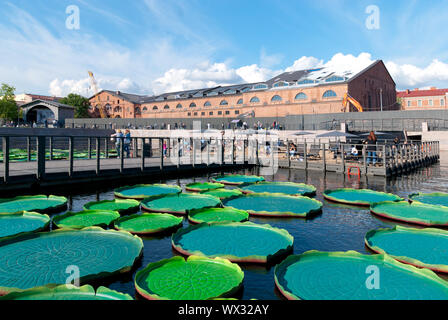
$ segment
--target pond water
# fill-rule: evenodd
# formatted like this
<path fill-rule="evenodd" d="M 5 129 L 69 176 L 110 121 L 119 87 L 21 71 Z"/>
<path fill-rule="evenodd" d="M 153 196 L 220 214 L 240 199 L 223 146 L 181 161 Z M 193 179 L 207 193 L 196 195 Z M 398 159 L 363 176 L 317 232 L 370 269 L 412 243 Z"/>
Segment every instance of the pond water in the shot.
<path fill-rule="evenodd" d="M 448 192 L 448 163 L 443 163 L 424 168 L 411 174 L 402 176 L 387 180 L 381 177 L 363 178 L 359 181 L 357 177 L 348 178 L 338 174 L 324 174 L 320 172 L 307 172 L 300 170 L 287 170 L 279 169 L 275 175 L 265 176 L 266 181 L 284 181 L 299 182 L 314 185 L 317 189 L 316 198 L 324 203 L 323 213 L 310 220 L 298 219 L 264 218 L 249 218 L 253 223 L 269 224 L 275 227 L 286 229 L 294 238 L 294 253 L 299 254 L 309 250 L 334 251 L 342 251 L 353 250 L 363 253 L 369 253 L 364 245 L 364 236 L 369 230 L 381 227 L 391 227 L 396 224 L 390 221 L 382 220 L 370 214 L 368 209 L 360 207 L 351 207 L 329 203 L 324 200 L 322 194 L 324 190 L 344 187 L 355 188 L 368 188 L 374 190 L 394 193 L 405 198 L 411 193 L 418 192 Z M 238 298 L 249 299 L 271 300 L 280 298 L 274 288 L 274 267 L 266 268 L 262 266 L 250 266 L 242 265 L 245 274 L 244 287 Z M 176 254 L 172 249 L 170 236 L 160 238 L 144 239 L 144 250 L 142 259 L 137 268 L 141 268 L 152 262 L 171 257 Z M 90 193 L 66 195 L 70 198 L 69 209 L 73 211 L 80 211 L 85 203 L 97 200 L 114 199 L 113 188 Z M 133 279 L 136 271 L 108 281 L 98 282 L 113 289 L 136 296 Z M 177 184 L 183 187 L 188 183 L 210 181 L 211 176 L 176 180 L 160 181 L 162 183 Z M 239 171 L 240 174 L 258 174 L 257 169 Z M 188 226 L 188 222 L 184 218 L 184 227 Z M 447 154 L 442 154 L 441 159 L 446 158 Z"/>

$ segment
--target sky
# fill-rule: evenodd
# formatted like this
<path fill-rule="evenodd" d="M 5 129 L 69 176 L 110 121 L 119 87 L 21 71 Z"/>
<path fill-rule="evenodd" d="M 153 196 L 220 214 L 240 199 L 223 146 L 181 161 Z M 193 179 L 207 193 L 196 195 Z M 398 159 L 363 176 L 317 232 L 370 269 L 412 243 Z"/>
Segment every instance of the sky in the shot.
<path fill-rule="evenodd" d="M 71 92 L 89 96 L 93 95 L 87 71 L 93 72 L 100 88 L 149 95 L 181 90 L 267 80 L 282 72 L 325 66 L 340 67 L 365 66 L 379 59 L 383 60 L 400 90 L 409 88 L 448 87 L 448 38 L 445 33 L 448 16 L 448 1 L 444 0 L 256 0 L 127 0 L 0 0 L 0 83 L 7 83 L 16 87 L 16 93 L 31 93 L 64 96 Z"/>

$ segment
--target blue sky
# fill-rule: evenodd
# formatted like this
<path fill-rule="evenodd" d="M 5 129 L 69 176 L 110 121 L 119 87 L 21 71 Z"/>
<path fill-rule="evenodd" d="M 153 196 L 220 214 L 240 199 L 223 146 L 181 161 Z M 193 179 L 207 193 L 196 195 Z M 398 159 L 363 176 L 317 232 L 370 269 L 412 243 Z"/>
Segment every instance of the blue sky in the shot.
<path fill-rule="evenodd" d="M 222 84 L 266 80 L 277 73 L 287 70 L 330 64 L 360 64 L 379 59 L 384 60 L 397 83 L 398 88 L 437 86 L 448 87 L 448 39 L 444 34 L 448 17 L 448 2 L 441 0 L 388 1 L 338 0 L 277 0 L 228 0 L 224 1 L 206 0 L 137 0 L 131 1 L 105 0 L 16 0 L 12 1 L 0 1 L 0 81 L 14 85 L 18 92 L 64 95 L 71 91 L 90 96 L 87 70 L 93 71 L 101 87 L 131 92 L 148 94 Z M 66 29 L 66 7 L 74 4 L 80 9 L 80 30 Z M 376 4 L 380 14 L 380 29 L 371 30 L 366 27 L 366 7 Z"/>

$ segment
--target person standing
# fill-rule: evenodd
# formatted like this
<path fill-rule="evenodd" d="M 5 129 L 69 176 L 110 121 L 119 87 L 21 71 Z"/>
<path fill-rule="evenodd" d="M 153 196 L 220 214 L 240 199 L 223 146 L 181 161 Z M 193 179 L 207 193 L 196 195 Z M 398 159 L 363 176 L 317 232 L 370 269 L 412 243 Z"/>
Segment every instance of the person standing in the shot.
<path fill-rule="evenodd" d="M 119 157 L 121 157 L 120 147 L 122 138 L 123 138 L 123 132 L 122 134 L 121 130 L 117 130 L 116 133 L 112 134 L 111 139 L 113 141 L 115 141 L 115 146 L 118 158 Z"/>
<path fill-rule="evenodd" d="M 124 143 L 123 141 L 124 146 L 124 150 L 126 153 L 126 157 L 129 158 L 130 156 L 130 151 L 131 137 L 130 130 L 127 129 L 125 132 L 124 139 Z"/>
<path fill-rule="evenodd" d="M 376 165 L 377 161 L 376 147 L 377 139 L 377 138 L 374 132 L 372 131 L 371 131 L 365 143 L 367 146 L 366 150 L 368 154 L 366 162 L 367 165 L 369 165 L 371 161 L 373 165 Z"/>

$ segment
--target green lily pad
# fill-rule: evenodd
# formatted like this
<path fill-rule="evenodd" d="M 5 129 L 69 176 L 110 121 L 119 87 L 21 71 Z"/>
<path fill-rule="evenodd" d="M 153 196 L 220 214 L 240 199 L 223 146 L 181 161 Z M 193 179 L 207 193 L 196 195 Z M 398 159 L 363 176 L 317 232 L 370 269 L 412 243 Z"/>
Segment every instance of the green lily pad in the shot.
<path fill-rule="evenodd" d="M 135 286 L 140 295 L 151 300 L 159 299 L 182 300 L 204 300 L 230 296 L 239 290 L 242 285 L 244 274 L 239 266 L 221 258 L 209 259 L 204 257 L 192 256 L 185 260 L 181 257 L 177 256 L 172 258 L 149 264 L 148 266 L 137 272 L 135 279 Z"/>
<path fill-rule="evenodd" d="M 93 210 L 112 211 L 116 211 L 122 214 L 132 213 L 138 211 L 140 207 L 140 202 L 136 200 L 130 199 L 116 199 L 112 200 L 104 200 L 96 202 L 90 202 L 84 205 L 84 210 Z"/>
<path fill-rule="evenodd" d="M 293 196 L 314 196 L 316 193 L 316 187 L 302 183 L 284 182 L 260 182 L 258 183 L 249 185 L 241 188 L 244 193 L 280 193 Z"/>
<path fill-rule="evenodd" d="M 425 204 L 438 205 L 444 206 L 448 207 L 448 193 L 415 193 L 417 194 L 412 194 L 408 197 L 414 201 L 417 201 Z"/>
<path fill-rule="evenodd" d="M 120 217 L 120 215 L 117 211 L 97 210 L 85 210 L 87 211 L 75 212 L 68 212 L 62 215 L 56 216 L 53 219 L 53 224 L 60 228 L 64 228 L 81 229 L 87 227 L 95 226 L 104 227 L 108 227 L 112 222 Z"/>
<path fill-rule="evenodd" d="M 144 213 L 142 214 L 137 214 L 120 218 L 114 222 L 115 228 L 119 230 L 124 230 L 129 232 L 133 234 L 152 234 L 159 233 L 181 226 L 183 221 L 183 217 L 177 217 L 169 214 L 155 213 Z"/>
<path fill-rule="evenodd" d="M 43 213 L 48 212 L 53 212 L 62 211 L 66 208 L 67 204 L 67 198 L 61 196 L 57 196 L 51 195 L 47 197 L 46 195 L 36 195 L 34 196 L 19 196 L 14 198 L 4 199 L 0 199 L 0 212 L 5 213 L 23 212 L 23 211 Z"/>
<path fill-rule="evenodd" d="M 176 194 L 181 193 L 182 189 L 178 186 L 173 185 L 157 184 L 138 184 L 140 185 L 129 186 L 118 188 L 114 190 L 115 197 L 123 198 L 141 200 L 152 197 L 156 196 L 167 195 L 172 195 Z"/>
<path fill-rule="evenodd" d="M 341 188 L 343 189 L 330 190 L 326 190 L 323 194 L 324 198 L 330 201 L 342 203 L 347 204 L 365 206 L 369 206 L 375 203 L 387 201 L 402 201 L 403 199 L 396 195 L 389 193 L 380 192 L 367 189 L 359 189 Z"/>
<path fill-rule="evenodd" d="M 12 292 L 0 298 L 0 300 L 133 300 L 133 298 L 129 295 L 112 290 L 102 286 L 95 290 L 91 285 L 86 285 L 79 287 L 63 285 L 57 286 L 46 286 L 29 289 L 24 291 Z"/>
<path fill-rule="evenodd" d="M 308 197 L 298 196 L 290 196 L 282 194 L 264 193 L 253 193 L 242 196 L 223 200 L 223 206 L 247 211 L 250 215 L 272 217 L 306 217 L 321 212 L 323 204 L 319 201 Z"/>
<path fill-rule="evenodd" d="M 218 198 L 208 195 L 183 193 L 178 195 L 166 196 L 150 199 L 146 199 L 142 201 L 142 209 L 153 212 L 162 212 L 167 213 L 180 214 L 185 215 L 190 210 L 194 209 L 198 209 L 210 207 L 216 207 L 222 203 Z"/>
<path fill-rule="evenodd" d="M 186 185 L 186 190 L 189 191 L 197 192 L 201 192 L 219 189 L 224 187 L 224 184 L 218 183 L 211 183 L 205 182 L 207 183 L 191 183 Z"/>
<path fill-rule="evenodd" d="M 0 214 L 0 239 L 13 236 L 20 235 L 25 233 L 42 231 L 47 228 L 50 222 L 50 217 L 47 215 L 43 215 L 38 213 L 30 212 L 18 212 L 16 213 L 10 213 Z"/>
<path fill-rule="evenodd" d="M 61 229 L 49 232 L 35 233 L 0 241 L 0 295 L 15 291 L 53 284 L 65 284 L 69 276 L 68 272 L 74 273 L 74 269 L 68 269 L 71 265 L 79 269 L 79 278 L 81 283 L 95 279 L 129 271 L 141 254 L 143 246 L 142 240 L 138 237 L 123 231 L 105 230 L 98 227 L 90 227 L 81 230 L 67 229 Z"/>
<path fill-rule="evenodd" d="M 264 181 L 264 177 L 251 175 L 226 175 L 222 176 L 219 176 L 215 178 L 212 179 L 213 182 L 220 183 L 227 185 L 239 185 L 247 183 L 254 183 L 262 181 Z"/>
<path fill-rule="evenodd" d="M 188 215 L 189 221 L 196 224 L 205 222 L 208 223 L 228 221 L 231 222 L 241 222 L 249 220 L 249 214 L 245 211 L 232 208 L 204 208 L 206 209 L 191 210 Z"/>
<path fill-rule="evenodd" d="M 387 201 L 374 204 L 370 208 L 371 212 L 376 215 L 386 218 L 404 222 L 427 226 L 448 226 L 448 207 L 418 203 L 414 201 L 411 205 L 408 201 L 394 202 Z"/>
<path fill-rule="evenodd" d="M 219 198 L 222 200 L 228 198 L 242 195 L 243 193 L 237 189 L 227 189 L 221 188 L 223 189 L 217 189 L 203 192 L 203 193 L 201 194 L 214 196 Z"/>
<path fill-rule="evenodd" d="M 386 254 L 401 262 L 410 264 L 422 268 L 427 268 L 437 272 L 448 272 L 448 231 L 439 229 L 428 228 L 424 229 L 404 228 L 406 227 L 397 226 L 392 229 L 383 229 L 371 230 L 366 234 L 365 243 L 371 250 L 377 253 Z"/>
<path fill-rule="evenodd" d="M 443 300 L 448 299 L 448 283 L 440 278 L 432 271 L 425 269 L 421 269 L 405 264 L 396 261 L 387 255 L 363 255 L 355 251 L 341 252 L 326 252 L 310 251 L 303 254 L 290 256 L 275 268 L 275 283 L 280 292 L 289 299 L 319 300 Z"/>
<path fill-rule="evenodd" d="M 288 253 L 292 250 L 294 238 L 284 229 L 273 228 L 269 225 L 261 225 L 248 222 L 239 223 L 231 222 L 220 222 L 211 224 L 204 223 L 193 225 L 183 229 L 178 230 L 172 237 L 172 245 L 176 250 L 185 255 L 195 255 L 206 256 L 211 258 L 218 257 L 224 258 L 235 262 L 268 263 Z"/>

